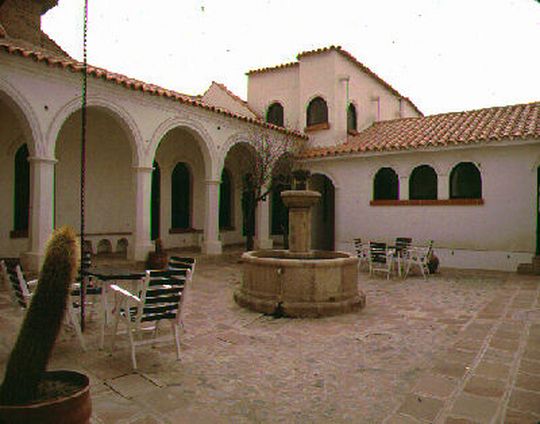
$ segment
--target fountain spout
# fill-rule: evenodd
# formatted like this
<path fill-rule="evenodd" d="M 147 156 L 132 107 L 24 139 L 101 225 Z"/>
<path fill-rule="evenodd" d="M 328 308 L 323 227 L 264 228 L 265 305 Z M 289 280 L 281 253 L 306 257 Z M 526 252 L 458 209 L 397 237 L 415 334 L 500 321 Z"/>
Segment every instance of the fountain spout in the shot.
<path fill-rule="evenodd" d="M 308 190 L 284 190 L 281 195 L 285 206 L 289 208 L 289 251 L 295 253 L 308 253 L 311 248 L 311 209 L 319 200 L 321 196 L 319 192 Z"/>

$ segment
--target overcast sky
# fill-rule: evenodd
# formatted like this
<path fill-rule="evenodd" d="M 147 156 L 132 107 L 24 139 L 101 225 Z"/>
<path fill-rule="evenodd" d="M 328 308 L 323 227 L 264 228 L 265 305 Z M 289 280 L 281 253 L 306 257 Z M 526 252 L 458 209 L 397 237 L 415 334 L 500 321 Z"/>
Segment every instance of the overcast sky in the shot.
<path fill-rule="evenodd" d="M 223 83 L 242 98 L 247 98 L 247 70 L 294 61 L 298 52 L 331 45 L 340 45 L 405 96 L 409 97 L 425 114 L 464 110 L 501 105 L 540 101 L 540 2 L 535 0 L 228 0 L 89 0 L 88 60 L 91 64 L 188 94 L 202 94 L 213 80 Z M 82 61 L 82 29 L 84 0 L 60 0 L 59 5 L 48 12 L 42 19 L 43 30 L 74 57 Z"/>

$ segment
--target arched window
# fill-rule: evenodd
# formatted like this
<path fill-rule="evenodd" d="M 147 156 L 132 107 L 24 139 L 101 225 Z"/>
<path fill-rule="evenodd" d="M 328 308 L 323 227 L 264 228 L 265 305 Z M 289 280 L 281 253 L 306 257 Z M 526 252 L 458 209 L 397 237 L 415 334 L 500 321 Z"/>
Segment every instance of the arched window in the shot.
<path fill-rule="evenodd" d="M 307 110 L 307 127 L 314 125 L 328 122 L 328 109 L 325 100 L 320 97 L 315 97 L 309 104 Z"/>
<path fill-rule="evenodd" d="M 476 165 L 470 162 L 462 162 L 455 166 L 450 173 L 450 198 L 453 199 L 459 198 L 476 199 L 482 199 L 482 186 L 481 175 Z"/>
<path fill-rule="evenodd" d="M 160 237 L 160 210 L 161 176 L 159 164 L 154 160 L 153 166 L 153 170 L 151 178 L 151 239 L 155 240 Z"/>
<path fill-rule="evenodd" d="M 191 179 L 190 172 L 186 164 L 180 162 L 175 167 L 172 174 L 171 210 L 172 220 L 172 228 L 182 229 L 186 229 L 190 228 L 191 196 Z"/>
<path fill-rule="evenodd" d="M 276 103 L 271 104 L 268 108 L 266 116 L 266 122 L 276 125 L 280 126 L 284 126 L 284 110 L 281 104 L 276 102 Z"/>
<path fill-rule="evenodd" d="M 373 200 L 398 200 L 399 186 L 398 181 L 398 177 L 395 171 L 391 168 L 386 167 L 380 169 L 376 174 L 374 180 L 373 191 Z"/>
<path fill-rule="evenodd" d="M 221 176 L 221 180 L 219 196 L 219 229 L 232 227 L 232 181 L 230 173 L 228 170 L 224 168 Z"/>
<path fill-rule="evenodd" d="M 347 131 L 354 132 L 357 130 L 357 117 L 356 108 L 354 104 L 350 103 L 347 110 Z"/>
<path fill-rule="evenodd" d="M 422 165 L 415 168 L 412 173 L 409 180 L 409 199 L 428 200 L 426 199 L 433 200 L 437 199 L 437 175 L 434 169 L 428 165 Z"/>
<path fill-rule="evenodd" d="M 13 228 L 15 232 L 20 232 L 17 236 L 22 236 L 25 231 L 27 235 L 29 220 L 30 179 L 30 166 L 28 160 L 29 153 L 27 145 L 23 144 L 17 151 L 15 155 L 15 160 L 14 167 L 15 171 L 14 184 L 14 221 Z"/>

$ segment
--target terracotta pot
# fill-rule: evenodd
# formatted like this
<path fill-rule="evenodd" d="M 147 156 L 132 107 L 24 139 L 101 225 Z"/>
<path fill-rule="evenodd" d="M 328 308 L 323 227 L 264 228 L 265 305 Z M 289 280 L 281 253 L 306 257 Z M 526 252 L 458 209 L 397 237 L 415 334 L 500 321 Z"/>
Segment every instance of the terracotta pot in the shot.
<path fill-rule="evenodd" d="M 59 370 L 46 372 L 45 379 L 49 380 L 69 382 L 80 387 L 76 392 L 68 396 L 42 401 L 36 403 L 25 405 L 0 405 L 0 422 L 12 424 L 84 424 L 90 423 L 92 408 L 90 394 L 89 378 L 86 375 L 72 371 Z"/>

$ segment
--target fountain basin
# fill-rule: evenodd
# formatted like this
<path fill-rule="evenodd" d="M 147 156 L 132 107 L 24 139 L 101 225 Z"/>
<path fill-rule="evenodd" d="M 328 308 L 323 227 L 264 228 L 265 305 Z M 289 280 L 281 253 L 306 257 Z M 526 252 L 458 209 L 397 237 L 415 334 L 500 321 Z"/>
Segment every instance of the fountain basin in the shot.
<path fill-rule="evenodd" d="M 365 306 L 365 295 L 358 290 L 357 283 L 358 272 L 357 267 L 358 261 L 357 257 L 345 252 L 322 251 L 296 252 L 285 250 L 263 250 L 243 253 L 242 257 L 243 263 L 243 279 L 233 297 L 240 306 L 259 312 L 290 317 L 318 317 L 335 315 L 355 311 Z"/>

